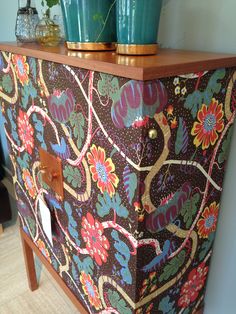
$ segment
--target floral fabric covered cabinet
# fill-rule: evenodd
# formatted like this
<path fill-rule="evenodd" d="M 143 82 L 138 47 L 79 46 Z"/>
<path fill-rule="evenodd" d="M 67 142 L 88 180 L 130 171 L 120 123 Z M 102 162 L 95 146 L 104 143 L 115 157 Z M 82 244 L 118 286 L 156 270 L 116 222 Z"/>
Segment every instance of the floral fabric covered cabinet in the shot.
<path fill-rule="evenodd" d="M 203 307 L 206 282 L 219 213 L 224 174 L 236 108 L 236 80 L 235 58 L 228 56 L 191 53 L 184 60 L 180 54 L 166 51 L 155 57 L 127 58 L 120 59 L 113 54 L 87 54 L 79 53 L 75 56 L 65 56 L 66 52 L 63 48 L 45 51 L 33 46 L 21 46 L 13 45 L 1 46 L 0 66 L 1 84 L 0 94 L 2 111 L 5 118 L 4 127 L 8 142 L 21 226 L 24 232 L 41 252 L 43 256 L 89 313 L 141 314 L 162 313 L 195 313 Z M 62 160 L 64 199 L 60 198 L 43 182 L 40 164 L 39 147 Z M 43 197 L 50 210 L 52 219 L 53 245 L 48 239 L 43 230 L 39 213 L 39 200 Z"/>

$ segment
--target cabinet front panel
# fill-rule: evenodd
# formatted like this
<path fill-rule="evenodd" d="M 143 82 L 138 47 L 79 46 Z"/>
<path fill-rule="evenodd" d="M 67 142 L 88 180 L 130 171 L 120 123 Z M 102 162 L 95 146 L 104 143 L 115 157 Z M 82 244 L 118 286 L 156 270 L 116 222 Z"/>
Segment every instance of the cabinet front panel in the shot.
<path fill-rule="evenodd" d="M 5 119 L 4 130 L 7 135 L 21 226 L 90 313 L 118 313 L 122 314 L 161 313 L 191 313 L 202 306 L 206 281 L 219 212 L 224 173 L 236 109 L 235 69 L 223 69 L 144 82 L 132 80 L 14 54 L 2 52 L 0 56 L 1 106 Z M 62 160 L 64 199 L 55 194 L 42 180 L 42 172 L 48 170 L 40 168 L 39 147 Z M 39 198 L 44 199 L 51 212 L 52 222 L 53 246 L 44 233 L 39 212 Z"/>

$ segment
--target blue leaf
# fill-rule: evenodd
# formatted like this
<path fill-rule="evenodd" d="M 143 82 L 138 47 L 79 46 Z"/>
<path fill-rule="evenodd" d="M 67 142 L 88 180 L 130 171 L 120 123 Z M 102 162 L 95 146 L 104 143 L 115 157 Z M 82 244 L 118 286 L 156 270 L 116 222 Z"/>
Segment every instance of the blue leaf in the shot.
<path fill-rule="evenodd" d="M 184 121 L 182 117 L 180 117 L 179 120 L 179 125 L 178 129 L 177 134 L 175 145 L 175 152 L 177 155 L 181 153 L 186 153 L 188 145 L 188 132 L 185 121 Z"/>
<path fill-rule="evenodd" d="M 66 143 L 64 138 L 62 136 L 60 144 L 56 144 L 50 143 L 52 149 L 59 157 L 63 159 L 67 159 L 69 158 L 71 154 L 70 155 L 70 150 Z"/>
<path fill-rule="evenodd" d="M 30 56 L 29 60 L 30 70 L 31 70 L 30 72 L 32 73 L 35 83 L 37 78 L 37 73 L 36 62 L 35 58 L 31 58 Z"/>
<path fill-rule="evenodd" d="M 87 257 L 82 260 L 80 260 L 80 259 L 77 255 L 73 255 L 73 259 L 76 264 L 77 267 L 80 272 L 83 271 L 87 274 L 93 275 L 94 265 L 94 263 L 90 256 Z"/>
<path fill-rule="evenodd" d="M 132 204 L 132 201 L 134 197 L 136 188 L 137 188 L 137 176 L 135 173 L 131 173 L 129 167 L 130 166 L 126 166 L 123 173 L 123 178 L 124 186 L 127 197 L 130 204 Z"/>
<path fill-rule="evenodd" d="M 116 214 L 120 217 L 127 218 L 129 213 L 126 207 L 122 204 L 121 203 L 122 201 L 118 193 L 117 193 L 111 198 L 109 194 L 105 191 L 103 197 L 100 195 L 98 195 L 98 201 L 96 204 L 97 212 L 100 217 L 104 217 L 108 215 L 109 214 L 111 210 L 115 210 Z"/>
<path fill-rule="evenodd" d="M 129 269 L 130 251 L 128 246 L 121 240 L 120 239 L 117 231 L 113 230 L 111 234 L 112 238 L 115 240 L 114 245 L 114 246 L 117 251 L 115 254 L 115 257 L 121 267 L 120 272 L 120 274 L 124 282 L 125 282 L 128 284 L 132 284 L 132 277 Z"/>

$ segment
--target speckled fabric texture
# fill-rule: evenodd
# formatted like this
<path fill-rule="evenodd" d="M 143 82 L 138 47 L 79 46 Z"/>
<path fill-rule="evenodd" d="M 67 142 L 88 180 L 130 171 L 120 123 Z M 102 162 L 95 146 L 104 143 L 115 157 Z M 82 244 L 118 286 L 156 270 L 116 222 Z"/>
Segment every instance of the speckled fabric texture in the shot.
<path fill-rule="evenodd" d="M 4 129 L 7 135 L 17 197 L 21 226 L 84 306 L 90 313 L 151 314 L 193 313 L 202 307 L 209 265 L 216 229 L 226 161 L 229 150 L 236 105 L 235 69 L 218 69 L 214 71 L 190 74 L 144 82 L 131 80 L 18 55 L 2 52 L 0 59 L 1 88 L 0 92 L 2 111 L 5 118 Z M 60 199 L 42 180 L 39 159 L 39 147 L 62 159 L 63 171 L 64 200 Z M 39 198 L 44 199 L 50 209 L 52 217 L 53 245 L 49 242 L 42 228 L 39 207 Z"/>

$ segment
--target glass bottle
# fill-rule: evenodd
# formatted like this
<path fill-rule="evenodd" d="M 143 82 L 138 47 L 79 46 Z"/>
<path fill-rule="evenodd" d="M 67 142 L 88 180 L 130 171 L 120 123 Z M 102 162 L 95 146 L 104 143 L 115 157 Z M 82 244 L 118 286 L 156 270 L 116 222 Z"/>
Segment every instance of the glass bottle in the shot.
<path fill-rule="evenodd" d="M 36 25 L 38 24 L 39 20 L 38 13 L 36 9 L 35 2 L 34 0 L 18 0 L 18 8 L 16 21 L 15 32 L 16 37 L 17 41 L 22 42 L 34 42 L 36 39 L 35 33 Z"/>
<path fill-rule="evenodd" d="M 45 12 L 42 19 L 41 19 L 36 27 L 36 36 L 37 40 L 41 45 L 48 46 L 57 46 L 59 43 L 61 39 L 60 32 L 60 28 L 54 21 L 50 19 L 49 14 L 47 11 L 46 14 Z"/>

